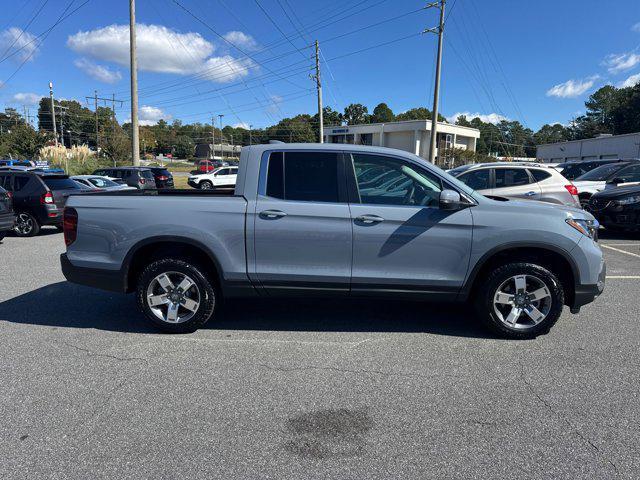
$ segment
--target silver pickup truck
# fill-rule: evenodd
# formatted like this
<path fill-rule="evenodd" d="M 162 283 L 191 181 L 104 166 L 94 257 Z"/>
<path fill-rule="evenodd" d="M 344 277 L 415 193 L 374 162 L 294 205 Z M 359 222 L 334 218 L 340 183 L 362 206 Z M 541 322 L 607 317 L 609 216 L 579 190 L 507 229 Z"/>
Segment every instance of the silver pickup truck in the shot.
<path fill-rule="evenodd" d="M 138 304 L 150 322 L 166 332 L 192 332 L 211 319 L 222 297 L 289 295 L 328 295 L 389 297 L 474 303 L 479 320 L 497 334 L 511 338 L 528 338 L 547 332 L 567 304 L 573 313 L 600 294 L 604 287 L 605 267 L 597 239 L 597 221 L 586 211 L 537 202 L 486 198 L 416 155 L 391 149 L 348 145 L 294 144 L 274 144 L 243 147 L 235 190 L 177 190 L 108 192 L 70 198 L 64 213 L 64 233 L 68 251 L 61 256 L 62 269 L 68 281 L 125 293 L 136 292 Z"/>

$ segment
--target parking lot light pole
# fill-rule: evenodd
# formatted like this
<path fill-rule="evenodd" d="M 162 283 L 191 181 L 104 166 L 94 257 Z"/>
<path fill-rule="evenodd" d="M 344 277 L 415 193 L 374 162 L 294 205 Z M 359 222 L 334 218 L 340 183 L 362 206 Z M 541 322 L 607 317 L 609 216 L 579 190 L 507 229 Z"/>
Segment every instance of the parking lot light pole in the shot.
<path fill-rule="evenodd" d="M 220 129 L 221 133 L 220 133 L 221 153 L 221 162 L 223 159 L 224 155 L 223 148 L 223 144 L 222 139 L 223 141 L 222 126 L 222 119 L 224 116 L 224 114 L 220 114 L 218 115 L 219 119 Z"/>

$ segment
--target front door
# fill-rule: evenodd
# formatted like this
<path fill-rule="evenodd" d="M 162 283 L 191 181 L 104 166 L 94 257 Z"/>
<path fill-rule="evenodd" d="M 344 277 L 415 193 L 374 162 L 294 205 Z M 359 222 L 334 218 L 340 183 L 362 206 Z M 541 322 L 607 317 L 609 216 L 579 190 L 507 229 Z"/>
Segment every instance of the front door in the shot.
<path fill-rule="evenodd" d="M 351 178 L 350 201 L 354 237 L 352 283 L 352 292 L 376 292 L 433 294 L 444 300 L 454 296 L 463 284 L 468 268 L 472 237 L 472 214 L 470 208 L 453 211 L 444 211 L 439 208 L 439 195 L 443 187 L 443 180 L 423 166 L 404 159 L 388 156 L 355 153 L 347 156 L 347 168 L 352 168 L 355 181 Z"/>
<path fill-rule="evenodd" d="M 262 158 L 268 164 L 260 166 L 267 175 L 261 177 L 254 219 L 255 277 L 266 290 L 306 291 L 310 289 L 339 291 L 348 292 L 351 272 L 352 246 L 352 230 L 349 209 L 346 196 L 344 175 L 339 152 L 288 151 L 282 152 L 272 152 L 268 158 Z"/>

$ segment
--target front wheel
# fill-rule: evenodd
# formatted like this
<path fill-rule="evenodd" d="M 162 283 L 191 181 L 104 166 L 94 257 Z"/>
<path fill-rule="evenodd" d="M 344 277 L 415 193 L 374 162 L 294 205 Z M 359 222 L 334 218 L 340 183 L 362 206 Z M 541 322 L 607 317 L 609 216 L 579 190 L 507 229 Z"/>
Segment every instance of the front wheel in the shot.
<path fill-rule="evenodd" d="M 37 220 L 34 216 L 27 212 L 21 212 L 16 215 L 16 219 L 14 229 L 14 231 L 18 237 L 32 237 L 37 235 L 40 231 L 40 225 Z"/>
<path fill-rule="evenodd" d="M 555 274 L 543 267 L 532 263 L 511 263 L 497 268 L 490 272 L 476 299 L 476 308 L 481 321 L 493 332 L 505 338 L 516 339 L 534 338 L 539 335 L 547 333 L 556 322 L 561 314 L 564 303 L 564 293 L 561 283 Z"/>
<path fill-rule="evenodd" d="M 213 189 L 213 185 L 212 182 L 205 180 L 203 181 L 201 181 L 199 187 L 202 190 L 209 190 Z"/>
<path fill-rule="evenodd" d="M 139 276 L 137 287 L 137 300 L 140 308 L 155 327 L 163 331 L 171 333 L 188 333 L 193 332 L 207 323 L 212 316 L 216 305 L 217 293 L 217 288 L 207 277 L 204 270 L 197 264 L 185 259 L 170 258 L 154 261 L 147 266 Z"/>

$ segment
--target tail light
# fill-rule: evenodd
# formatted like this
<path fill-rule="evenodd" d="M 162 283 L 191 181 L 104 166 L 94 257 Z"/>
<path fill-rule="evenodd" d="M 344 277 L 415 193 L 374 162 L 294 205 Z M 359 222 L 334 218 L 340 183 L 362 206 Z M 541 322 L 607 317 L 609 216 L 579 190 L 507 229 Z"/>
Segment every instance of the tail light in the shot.
<path fill-rule="evenodd" d="M 12 199 L 13 197 L 13 193 L 9 191 L 7 191 L 6 194 L 9 199 Z"/>
<path fill-rule="evenodd" d="M 49 191 L 41 195 L 40 199 L 40 203 L 44 205 L 47 204 L 54 204 L 54 199 L 52 193 Z"/>
<path fill-rule="evenodd" d="M 161 181 L 165 181 L 168 180 L 169 177 L 164 175 L 161 175 L 157 177 L 157 180 Z"/>
<path fill-rule="evenodd" d="M 70 246 L 77 239 L 78 216 L 77 212 L 74 208 L 66 207 L 63 214 L 63 230 L 64 238 L 66 246 Z"/>
<path fill-rule="evenodd" d="M 576 186 L 572 184 L 568 184 L 570 185 L 565 185 L 565 187 L 570 194 L 576 196 L 578 195 L 578 190 Z"/>
<path fill-rule="evenodd" d="M 143 178 L 140 178 L 138 182 L 139 184 L 144 185 L 146 182 L 147 181 Z"/>

